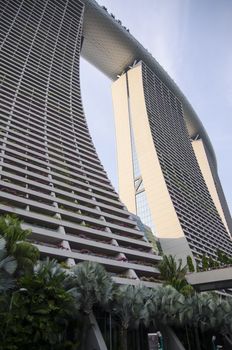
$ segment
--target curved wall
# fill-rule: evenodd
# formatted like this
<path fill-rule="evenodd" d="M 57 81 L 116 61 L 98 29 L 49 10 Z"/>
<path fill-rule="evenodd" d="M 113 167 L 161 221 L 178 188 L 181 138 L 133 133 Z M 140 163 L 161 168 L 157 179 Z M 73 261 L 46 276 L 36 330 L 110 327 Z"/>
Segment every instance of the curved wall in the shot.
<path fill-rule="evenodd" d="M 129 32 L 129 31 L 116 20 L 103 8 L 97 4 L 96 0 L 83 0 L 85 8 L 83 31 L 83 42 L 81 55 L 88 61 L 96 67 L 111 79 L 115 81 L 122 75 L 140 61 L 144 62 L 145 65 L 150 68 L 180 101 L 183 109 L 183 115 L 186 125 L 189 137 L 193 140 L 197 139 L 201 139 L 207 156 L 207 160 L 211 166 L 212 175 L 214 179 L 213 190 L 211 194 L 214 198 L 214 191 L 218 192 L 215 202 L 221 201 L 220 207 L 222 207 L 222 220 L 225 216 L 230 232 L 232 227 L 232 222 L 228 206 L 224 196 L 217 172 L 217 166 L 216 157 L 210 140 L 200 120 L 191 105 L 182 92 L 167 73 L 155 59 Z M 204 178 L 205 182 L 207 182 L 207 178 Z M 132 198 L 129 203 L 133 202 Z M 119 191 L 122 193 L 122 189 Z"/>
<path fill-rule="evenodd" d="M 191 105 L 175 83 L 161 66 L 155 59 L 131 34 L 94 0 L 83 0 L 85 7 L 83 30 L 83 42 L 81 54 L 83 57 L 115 82 L 117 77 L 129 69 L 135 61 L 143 61 L 173 92 L 181 101 L 184 109 L 184 116 L 190 137 L 195 138 L 198 134 L 204 141 L 204 143 L 208 150 L 216 167 L 216 157 L 212 145 L 206 132 L 200 120 Z"/>
<path fill-rule="evenodd" d="M 0 213 L 14 213 L 25 221 L 22 227 L 32 229 L 30 239 L 39 249 L 42 257 L 49 256 L 72 264 L 87 260 L 101 263 L 117 280 L 119 276 L 122 283 L 131 283 L 135 280 L 152 278 L 159 271 L 153 266 L 161 259 L 152 253 L 152 247 L 115 192 L 102 166 L 95 149 L 87 126 L 82 106 L 79 79 L 79 64 L 84 6 L 79 0 L 11 0 L 0 2 L 0 177 Z"/>

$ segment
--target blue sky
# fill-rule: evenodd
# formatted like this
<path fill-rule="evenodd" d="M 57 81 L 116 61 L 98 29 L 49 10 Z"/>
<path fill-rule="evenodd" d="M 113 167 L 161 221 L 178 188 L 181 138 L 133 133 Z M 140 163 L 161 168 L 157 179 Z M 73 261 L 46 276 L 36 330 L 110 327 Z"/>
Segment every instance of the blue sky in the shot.
<path fill-rule="evenodd" d="M 229 205 L 232 210 L 232 193 L 231 189 L 232 167 L 232 144 L 231 140 L 232 126 L 232 0 L 227 0 L 98 0 L 99 4 L 104 5 L 130 30 L 131 34 L 143 44 L 154 56 L 176 82 L 191 103 L 206 129 L 213 145 L 216 154 L 220 179 Z M 116 189 L 118 188 L 117 179 L 117 168 L 114 127 L 111 93 L 111 81 L 82 59 L 81 64 L 81 74 L 82 96 L 85 111 L 90 131 L 99 155 L 109 177 Z"/>

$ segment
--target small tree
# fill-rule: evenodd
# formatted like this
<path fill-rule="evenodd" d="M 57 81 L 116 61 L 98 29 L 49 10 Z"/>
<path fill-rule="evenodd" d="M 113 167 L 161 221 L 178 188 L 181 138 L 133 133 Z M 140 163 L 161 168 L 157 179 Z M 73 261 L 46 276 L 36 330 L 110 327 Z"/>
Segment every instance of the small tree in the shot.
<path fill-rule="evenodd" d="M 185 265 L 184 267 L 182 264 L 182 259 L 180 259 L 177 261 L 176 261 L 174 256 L 170 255 L 169 256 L 165 255 L 164 255 L 162 260 L 159 264 L 158 267 L 160 271 L 161 276 L 165 281 L 170 282 L 174 279 L 184 279 L 187 271 L 187 266 Z"/>
<path fill-rule="evenodd" d="M 207 271 L 209 267 L 209 264 L 207 256 L 204 254 L 202 256 L 202 267 L 203 271 Z"/>
<path fill-rule="evenodd" d="M 13 275 L 17 267 L 17 263 L 14 257 L 10 256 L 7 255 L 6 246 L 6 242 L 4 238 L 0 236 L 0 294 L 1 292 L 5 292 L 8 290 L 13 288 L 14 286 L 14 280 Z"/>
<path fill-rule="evenodd" d="M 187 272 L 187 265 L 183 266 L 182 263 L 182 259 L 179 259 L 177 263 L 174 257 L 170 255 L 168 256 L 164 255 L 162 261 L 159 263 L 158 268 L 159 268 L 161 277 L 164 281 L 164 285 L 169 285 L 176 289 L 178 291 L 182 293 L 182 291 L 186 292 L 188 289 L 188 292 L 190 288 L 186 288 L 187 285 L 188 287 L 188 283 L 185 277 Z"/>
<path fill-rule="evenodd" d="M 0 234 L 5 238 L 6 242 L 6 249 L 9 255 L 13 256 L 17 261 L 17 271 L 22 272 L 22 271 L 31 273 L 33 271 L 33 267 L 39 257 L 39 250 L 35 246 L 30 243 L 25 241 L 26 239 L 31 233 L 29 230 L 22 229 L 21 225 L 22 223 L 20 219 L 13 215 L 0 216 Z"/>
<path fill-rule="evenodd" d="M 71 271 L 70 287 L 72 287 L 71 291 L 73 295 L 77 299 L 80 306 L 80 310 L 83 315 L 83 322 L 82 337 L 81 346 L 82 350 L 86 350 L 86 346 L 87 329 L 89 321 L 89 315 L 92 313 L 94 305 L 98 304 L 99 305 L 106 306 L 112 298 L 112 291 L 113 283 L 110 277 L 106 271 L 103 266 L 97 263 L 89 261 L 86 261 L 73 267 Z"/>
<path fill-rule="evenodd" d="M 212 257 L 210 256 L 208 259 L 208 265 L 210 269 L 212 269 L 216 267 L 216 264 Z"/>
<path fill-rule="evenodd" d="M 128 346 L 127 341 L 127 335 L 129 327 L 136 329 L 138 328 L 141 320 L 144 316 L 144 305 L 145 301 L 149 294 L 146 287 L 135 286 L 127 285 L 123 285 L 119 287 L 114 295 L 113 304 L 113 310 L 112 308 L 113 313 L 118 319 L 120 323 L 121 328 L 120 336 L 121 340 L 121 344 L 122 350 L 127 350 Z M 139 347 L 139 338 L 137 341 Z"/>
<path fill-rule="evenodd" d="M 196 293 L 190 297 L 186 298 L 184 302 L 180 311 L 180 324 L 185 327 L 193 328 L 194 333 L 195 345 L 197 350 L 201 350 L 200 338 L 199 331 L 204 332 L 210 330 L 216 331 L 220 330 L 223 325 L 223 321 L 225 313 L 225 308 L 227 307 L 227 303 L 219 299 L 218 295 L 212 293 L 208 293 L 198 294 Z"/>
<path fill-rule="evenodd" d="M 195 272 L 195 269 L 191 256 L 188 255 L 187 258 L 187 263 L 189 272 Z"/>
<path fill-rule="evenodd" d="M 220 265 L 227 265 L 232 264 L 232 258 L 230 257 L 222 251 L 219 249 L 217 249 L 218 263 L 219 261 Z"/>
<path fill-rule="evenodd" d="M 147 326 L 152 322 L 157 330 L 159 324 L 164 325 L 171 325 L 178 324 L 179 320 L 179 313 L 183 306 L 185 299 L 185 297 L 174 288 L 169 285 L 164 287 L 159 287 L 152 290 L 152 296 L 146 301 L 144 309 L 144 321 Z"/>

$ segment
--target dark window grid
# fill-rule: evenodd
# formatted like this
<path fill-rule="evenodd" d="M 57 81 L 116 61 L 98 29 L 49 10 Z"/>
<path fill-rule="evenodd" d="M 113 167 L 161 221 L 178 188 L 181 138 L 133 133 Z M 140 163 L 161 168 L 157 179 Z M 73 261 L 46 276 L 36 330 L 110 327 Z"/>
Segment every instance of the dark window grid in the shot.
<path fill-rule="evenodd" d="M 21 163 L 27 166 L 30 162 L 30 166 L 32 164 L 44 169 L 47 169 L 49 165 L 48 159 L 47 161 L 44 161 L 40 159 L 38 159 L 42 157 L 38 157 L 27 155 L 26 152 L 21 152 L 11 149 L 9 149 L 9 147 L 5 149 L 5 152 L 2 158 L 13 159 L 8 157 L 12 157 L 19 160 L 20 160 L 25 163 Z"/>
<path fill-rule="evenodd" d="M 15 132 L 14 133 L 11 129 L 11 131 L 8 135 L 8 139 L 12 139 L 13 140 L 18 141 L 22 140 L 23 141 L 27 140 L 29 145 L 30 144 L 35 145 L 40 147 L 40 146 L 44 147 L 45 146 L 45 142 L 41 142 L 34 139 L 35 138 L 28 137 L 28 135 L 19 134 Z"/>
<path fill-rule="evenodd" d="M 11 1 L 6 1 L 5 4 L 2 4 L 0 10 L 0 18 L 5 17 L 5 14 L 7 14 L 9 10 L 12 16 L 12 18 L 14 18 L 18 10 L 18 4 L 17 2 L 19 1 L 15 1 L 15 5 L 14 3 L 12 7 L 12 4 L 9 2 Z"/>
<path fill-rule="evenodd" d="M 34 128 L 30 128 L 30 130 L 24 128 L 17 125 L 16 124 L 18 123 L 14 123 L 14 127 L 12 124 L 12 128 L 9 129 L 9 133 L 10 135 L 13 131 L 13 135 L 14 133 L 21 134 L 23 136 L 27 136 L 27 135 L 43 143 L 44 143 L 45 139 L 45 134 L 40 132 Z"/>
<path fill-rule="evenodd" d="M 47 87 L 47 80 L 46 83 L 44 79 L 41 80 L 39 76 L 37 75 L 33 76 L 31 73 L 27 72 L 26 71 L 26 75 L 22 81 L 22 86 L 24 86 L 24 85 L 29 87 L 33 87 L 33 84 L 37 85 L 39 84 L 43 85 L 39 88 L 43 88 L 46 89 Z M 9 82 L 11 81 L 11 80 L 8 76 Z M 14 85 L 15 87 L 15 84 Z"/>
<path fill-rule="evenodd" d="M 95 188 L 101 193 L 102 191 L 107 193 L 107 189 L 104 187 L 101 189 L 102 186 L 95 187 L 94 184 L 92 186 L 92 182 L 89 182 L 88 186 L 84 181 L 82 182 L 80 179 L 82 176 L 74 178 L 75 177 L 69 177 L 71 178 L 62 175 L 52 170 L 50 171 L 48 170 L 49 164 L 42 166 L 42 164 L 36 165 L 35 164 L 39 164 L 37 160 L 33 159 L 34 164 L 30 163 L 23 161 L 22 158 L 16 158 L 15 153 L 13 158 L 7 154 L 4 154 L 4 160 L 13 161 L 15 165 L 16 163 L 18 167 L 25 168 L 25 166 L 29 168 L 27 169 L 32 169 L 33 172 L 39 171 L 39 172 L 43 171 L 43 175 L 45 172 L 47 175 L 50 174 L 56 178 L 67 179 L 73 182 L 78 186 L 78 184 L 84 186 L 87 190 L 90 186 L 94 191 Z M 82 179 L 85 180 L 85 177 Z M 69 172 L 68 175 L 70 175 Z"/>
<path fill-rule="evenodd" d="M 75 141 L 77 137 L 79 144 L 80 142 L 82 143 L 87 145 L 87 146 L 91 145 L 91 142 L 93 141 L 89 140 L 88 140 L 82 135 L 78 133 L 74 132 L 73 137 L 74 135 Z M 47 128 L 47 131 L 49 135 L 50 128 Z M 48 139 L 51 140 L 51 138 Z M 54 130 L 53 128 L 52 130 Z"/>
<path fill-rule="evenodd" d="M 73 148 L 69 148 L 69 147 L 62 143 L 55 142 L 48 140 L 47 145 L 55 151 L 56 151 L 57 147 L 59 149 L 61 149 L 69 154 L 70 153 L 76 155 L 77 153 L 80 157 L 82 152 L 83 154 L 83 151 L 81 150 L 77 151 L 77 149 L 73 150 Z M 94 152 L 88 152 L 87 155 L 89 158 L 93 158 L 94 160 L 95 154 Z"/>
<path fill-rule="evenodd" d="M 104 190 L 108 190 L 108 188 L 112 189 L 112 186 L 110 186 L 108 181 L 105 181 L 105 180 L 104 176 L 103 178 L 98 176 L 93 176 L 86 171 L 85 173 L 78 171 L 79 168 L 70 167 L 65 164 L 58 164 L 64 166 L 65 168 L 58 166 L 53 165 L 49 162 L 49 166 L 51 167 L 51 174 L 53 170 L 54 172 L 59 171 L 63 172 L 69 175 L 73 178 L 75 178 L 75 174 L 80 174 L 78 178 L 78 179 L 82 179 L 84 180 L 88 179 L 90 180 L 89 183 L 94 186 L 96 182 L 97 185 L 98 183 L 98 187 L 104 189 Z M 42 165 L 46 166 L 48 165 L 47 163 L 40 160 L 36 160 L 39 164 L 39 166 L 43 166 Z M 26 156 L 25 156 L 28 160 L 35 161 L 35 159 L 36 158 L 31 157 L 28 155 Z M 71 171 L 72 169 L 75 170 L 75 173 Z M 101 186 L 101 184 L 104 184 L 104 186 Z M 47 158 L 47 161 L 50 161 L 48 160 Z M 84 176 L 82 175 L 83 173 L 84 175 Z M 15 151 L 14 154 L 16 153 Z"/>
<path fill-rule="evenodd" d="M 25 120 L 25 124 L 23 125 L 24 124 L 20 122 L 14 117 L 12 117 L 10 121 L 10 129 L 13 128 L 13 129 L 22 126 L 24 126 L 25 131 L 29 131 L 33 132 L 33 129 L 35 133 L 41 136 L 43 136 L 45 132 L 45 128 L 42 126 L 38 125 L 37 130 L 34 129 L 29 122 Z"/>
<path fill-rule="evenodd" d="M 51 121 L 51 117 L 50 119 L 48 119 L 46 123 L 47 131 L 49 131 L 51 133 L 57 134 L 57 133 L 61 134 L 65 136 L 66 134 L 67 136 L 71 133 L 75 138 L 77 136 L 79 140 L 79 136 L 76 130 L 76 125 L 75 127 L 73 122 L 69 123 L 72 125 L 65 124 L 65 127 L 64 124 L 59 120 L 58 119 L 55 125 L 55 122 Z M 88 144 L 92 142 L 90 138 L 91 137 L 85 137 L 81 136 L 80 139 L 82 141 L 88 145 Z M 79 122 L 82 127 L 85 123 L 83 123 Z M 66 127 L 66 125 L 68 126 L 70 127 Z"/>
<path fill-rule="evenodd" d="M 12 144 L 6 141 L 5 143 L 6 145 L 4 149 L 7 151 L 9 150 L 17 151 L 18 154 L 20 154 L 26 158 L 27 158 L 27 156 L 33 157 L 33 159 L 37 159 L 41 160 L 46 161 L 46 160 L 50 162 L 50 159 L 46 156 L 46 152 L 45 151 L 40 153 L 35 152 L 32 150 L 28 148 L 22 147 L 18 145 Z M 0 148 L 2 148 L 1 145 Z"/>
<path fill-rule="evenodd" d="M 68 161 L 64 158 L 63 162 L 59 160 L 53 158 L 49 156 L 49 162 L 51 165 L 51 166 L 55 165 L 59 167 L 61 165 L 66 168 L 66 170 L 70 172 L 75 171 L 76 171 L 77 167 L 79 170 L 79 166 L 78 168 L 77 165 L 82 166 L 82 168 L 85 172 L 87 175 L 88 180 L 89 179 L 93 179 L 104 184 L 109 185 L 109 182 L 101 172 L 93 171 L 91 167 L 90 167 L 82 165 L 82 162 L 81 161 L 81 160 L 73 162 Z M 95 176 L 89 175 L 87 174 L 95 174 L 93 175 Z"/>
<path fill-rule="evenodd" d="M 30 94 L 30 91 L 34 91 L 34 94 L 40 95 L 38 94 L 44 95 L 46 91 L 46 86 L 44 83 L 44 87 L 40 86 L 40 88 L 35 88 L 32 81 L 30 86 L 28 82 L 23 81 L 20 87 L 20 90 L 26 92 L 27 90 Z M 4 89 L 8 89 L 12 92 L 15 91 L 16 86 L 17 86 L 19 81 L 18 77 L 9 77 L 8 72 L 6 76 L 5 75 L 4 85 Z M 35 80 L 35 83 L 38 83 L 38 80 Z"/>
<path fill-rule="evenodd" d="M 78 193 L 85 194 L 85 197 L 87 194 L 89 199 L 90 195 L 90 191 L 89 193 L 88 190 L 84 191 L 80 189 L 80 185 L 77 184 L 78 187 L 70 186 L 62 182 L 57 181 L 53 179 L 51 180 L 49 179 L 53 184 L 55 186 L 61 186 L 62 188 L 66 187 L 66 190 L 70 192 L 71 190 L 75 190 Z M 39 175 L 39 179 L 37 176 L 38 181 L 42 180 L 43 181 L 48 181 L 48 179 L 49 178 L 40 175 L 41 172 L 37 170 L 36 171 L 38 171 L 38 174 L 36 174 L 34 168 L 32 172 L 27 170 L 23 170 L 19 167 L 13 166 L 13 171 L 15 172 L 16 170 L 19 174 L 20 173 L 23 171 L 22 175 L 25 176 L 25 173 L 27 176 L 31 176 L 34 178 L 36 175 Z M 104 203 L 105 201 L 108 205 L 112 205 L 119 204 L 121 203 L 116 203 L 112 204 L 110 200 L 110 204 L 108 204 L 109 202 L 107 198 L 104 198 Z M 99 199 L 102 199 L 101 196 L 102 195 L 99 195 Z M 7 166 L 9 167 L 10 165 L 5 164 L 5 166 Z M 93 202 L 97 205 L 98 205 L 97 202 Z M 8 168 L 8 171 L 12 170 Z M 54 191 L 56 191 L 56 188 L 54 188 Z M 74 195 L 72 194 L 71 196 L 73 197 Z M 123 206 L 121 205 L 120 205 L 121 207 Z"/>
<path fill-rule="evenodd" d="M 38 148 L 33 145 L 33 147 L 31 144 L 24 142 L 21 139 L 20 142 L 17 138 L 17 141 L 12 141 L 9 137 L 6 141 L 5 139 L 6 147 L 8 147 L 8 145 L 14 147 L 12 146 L 17 146 L 18 149 L 23 149 L 28 150 L 32 152 L 36 155 L 38 156 L 42 155 L 46 155 L 47 154 L 47 150 L 44 148 Z"/>

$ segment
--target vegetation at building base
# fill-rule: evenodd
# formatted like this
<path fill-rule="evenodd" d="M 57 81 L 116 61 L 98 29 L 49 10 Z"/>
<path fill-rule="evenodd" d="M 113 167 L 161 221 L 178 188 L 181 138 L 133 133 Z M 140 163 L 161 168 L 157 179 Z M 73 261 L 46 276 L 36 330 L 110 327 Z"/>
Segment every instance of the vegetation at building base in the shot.
<path fill-rule="evenodd" d="M 152 332 L 158 330 L 163 326 L 170 326 L 177 332 L 187 349 L 191 350 L 210 349 L 206 341 L 216 334 L 229 335 L 232 331 L 232 302 L 230 298 L 221 300 L 216 294 L 207 293 L 197 294 L 188 286 L 185 277 L 186 268 L 179 264 L 171 257 L 164 257 L 163 261 L 160 266 L 161 275 L 164 280 L 163 286 L 153 289 L 142 286 L 132 286 L 128 285 L 116 286 L 109 275 L 101 265 L 91 262 L 81 263 L 70 269 L 64 268 L 54 260 L 39 261 L 37 249 L 25 241 L 28 234 L 21 229 L 20 222 L 16 217 L 7 216 L 0 219 L 0 331 L 0 350 L 17 350 L 28 349 L 33 350 L 60 349 L 64 350 L 78 349 L 85 350 L 89 326 L 88 317 L 93 311 L 97 318 L 108 345 L 111 344 L 111 350 L 147 350 L 146 336 L 148 331 Z M 25 258 L 23 249 L 18 249 L 16 246 L 27 243 L 28 250 Z"/>
<path fill-rule="evenodd" d="M 192 259 L 189 255 L 187 258 L 187 262 L 188 270 L 190 272 L 198 272 L 207 271 L 215 269 L 222 268 L 231 267 L 232 265 L 232 257 L 229 256 L 219 249 L 217 249 L 217 257 L 218 258 L 214 259 L 210 256 L 208 256 L 204 254 L 203 255 L 198 257 L 197 265 L 195 270 L 195 268 Z"/>
<path fill-rule="evenodd" d="M 195 269 L 191 256 L 187 256 L 187 264 L 189 272 L 195 272 Z"/>

